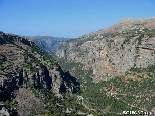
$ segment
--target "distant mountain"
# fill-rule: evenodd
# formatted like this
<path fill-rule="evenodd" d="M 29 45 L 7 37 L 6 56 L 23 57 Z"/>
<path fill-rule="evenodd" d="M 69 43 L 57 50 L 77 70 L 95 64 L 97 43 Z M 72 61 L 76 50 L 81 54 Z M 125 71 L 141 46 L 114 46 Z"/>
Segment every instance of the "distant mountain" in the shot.
<path fill-rule="evenodd" d="M 121 32 L 123 31 L 135 29 L 142 29 L 146 28 L 150 30 L 155 29 L 155 17 L 151 17 L 153 18 L 141 18 L 137 19 L 129 18 L 125 18 L 119 21 L 115 24 L 109 27 L 110 28 L 102 29 L 98 31 L 83 35 L 83 36 L 98 35 L 104 34 L 107 33 Z"/>
<path fill-rule="evenodd" d="M 25 36 L 34 42 L 43 50 L 47 52 L 52 55 L 54 55 L 55 54 L 57 49 L 61 44 L 67 40 L 72 39 L 70 38 L 57 37 L 47 36 Z"/>

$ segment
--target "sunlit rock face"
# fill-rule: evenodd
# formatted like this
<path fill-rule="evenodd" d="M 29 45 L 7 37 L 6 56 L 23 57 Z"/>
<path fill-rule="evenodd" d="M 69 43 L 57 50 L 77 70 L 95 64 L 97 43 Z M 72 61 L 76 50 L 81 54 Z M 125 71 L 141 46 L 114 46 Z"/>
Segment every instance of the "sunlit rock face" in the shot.
<path fill-rule="evenodd" d="M 56 54 L 59 58 L 63 58 L 70 62 L 71 61 L 80 62 L 84 64 L 85 64 L 85 69 L 90 69 L 90 67 L 93 71 L 93 77 L 92 77 L 95 82 L 99 82 L 101 80 L 105 81 L 110 79 L 116 76 L 120 76 L 125 74 L 124 73 L 134 67 L 143 68 L 155 63 L 154 51 L 155 43 L 155 36 L 154 31 L 155 27 L 155 23 L 153 22 L 155 18 L 143 19 L 132 19 L 128 18 L 120 21 L 116 24 L 106 29 L 82 36 L 83 37 L 70 41 L 66 42 L 61 46 L 59 48 Z"/>

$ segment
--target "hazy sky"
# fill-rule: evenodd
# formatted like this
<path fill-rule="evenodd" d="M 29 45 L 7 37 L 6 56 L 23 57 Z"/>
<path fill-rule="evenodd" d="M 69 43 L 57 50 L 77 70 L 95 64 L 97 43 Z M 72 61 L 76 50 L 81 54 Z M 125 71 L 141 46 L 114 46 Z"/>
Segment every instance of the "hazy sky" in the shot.
<path fill-rule="evenodd" d="M 61 37 L 78 37 L 84 34 L 99 30 L 110 26 L 114 24 L 121 19 L 127 17 L 136 18 L 151 17 L 155 16 L 155 0 L 0 0 L 0 31 L 8 33 L 12 33 L 25 36 L 30 35 L 47 35 Z"/>

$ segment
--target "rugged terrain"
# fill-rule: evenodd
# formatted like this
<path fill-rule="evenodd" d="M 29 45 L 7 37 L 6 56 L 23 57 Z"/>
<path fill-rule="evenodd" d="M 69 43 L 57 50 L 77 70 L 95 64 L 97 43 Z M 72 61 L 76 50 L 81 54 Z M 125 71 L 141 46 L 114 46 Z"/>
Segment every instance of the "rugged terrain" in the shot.
<path fill-rule="evenodd" d="M 124 19 L 109 28 L 81 36 L 80 38 L 68 40 L 59 47 L 56 53 L 59 64 L 52 57 L 41 50 L 31 41 L 13 34 L 6 34 L 0 31 L 0 100 L 0 114 L 7 115 L 15 115 L 19 114 L 23 116 L 32 116 L 36 115 L 41 116 L 73 116 L 77 115 L 92 116 L 119 116 L 128 111 L 140 111 L 142 116 L 155 113 L 155 57 L 154 53 L 155 43 L 155 17 L 151 18 L 133 19 L 130 18 Z M 45 43 L 45 47 L 41 47 L 46 51 L 50 51 L 51 46 L 46 47 Z"/>

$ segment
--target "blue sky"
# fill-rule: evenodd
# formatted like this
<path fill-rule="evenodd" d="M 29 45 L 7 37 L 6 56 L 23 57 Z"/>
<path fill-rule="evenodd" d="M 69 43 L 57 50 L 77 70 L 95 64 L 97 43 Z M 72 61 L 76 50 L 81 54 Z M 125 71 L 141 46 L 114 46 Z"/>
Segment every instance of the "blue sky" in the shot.
<path fill-rule="evenodd" d="M 87 33 L 93 32 L 101 29 L 106 28 L 114 24 L 118 21 L 123 18 L 129 17 L 134 18 L 147 18 L 155 16 L 155 0 L 0 0 L 0 31 L 8 33 L 13 33 L 19 35 L 25 36 L 36 35 L 47 35 L 59 37 L 70 37 L 75 38 Z"/>

